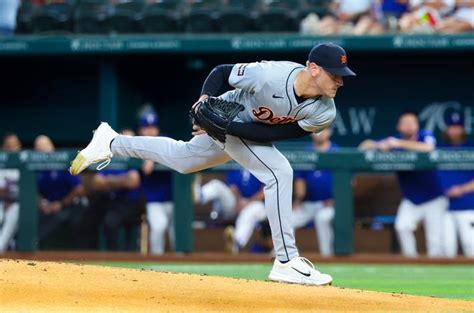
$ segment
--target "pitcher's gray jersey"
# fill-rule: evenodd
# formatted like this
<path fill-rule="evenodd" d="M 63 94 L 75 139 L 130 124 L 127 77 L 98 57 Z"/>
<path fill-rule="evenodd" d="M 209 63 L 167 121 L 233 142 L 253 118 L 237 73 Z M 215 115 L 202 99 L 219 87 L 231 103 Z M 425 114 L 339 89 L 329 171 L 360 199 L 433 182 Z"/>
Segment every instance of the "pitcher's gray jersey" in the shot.
<path fill-rule="evenodd" d="M 328 97 L 321 97 L 310 99 L 298 104 L 293 90 L 294 82 L 297 75 L 305 67 L 297 63 L 285 61 L 264 61 L 252 63 L 241 63 L 235 64 L 229 77 L 229 84 L 237 89 L 227 92 L 219 97 L 231 101 L 235 101 L 243 105 L 246 109 L 237 116 L 237 120 L 244 122 L 256 121 L 271 124 L 280 124 L 298 121 L 299 126 L 309 132 L 318 132 L 327 127 L 334 119 L 336 115 L 334 100 Z"/>

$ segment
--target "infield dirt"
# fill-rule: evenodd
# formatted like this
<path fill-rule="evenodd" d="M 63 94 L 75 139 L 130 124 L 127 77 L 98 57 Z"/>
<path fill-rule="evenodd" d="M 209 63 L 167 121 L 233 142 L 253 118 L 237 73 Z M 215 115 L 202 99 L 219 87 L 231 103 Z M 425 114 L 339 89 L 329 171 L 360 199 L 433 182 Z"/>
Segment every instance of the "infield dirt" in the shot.
<path fill-rule="evenodd" d="M 314 287 L 209 276 L 115 268 L 79 264 L 14 260 L 0 260 L 0 312 L 7 312 L 195 312 L 212 311 L 265 312 L 317 311 L 364 312 L 474 312 L 474 302 L 426 297 L 366 291 L 333 287 Z"/>

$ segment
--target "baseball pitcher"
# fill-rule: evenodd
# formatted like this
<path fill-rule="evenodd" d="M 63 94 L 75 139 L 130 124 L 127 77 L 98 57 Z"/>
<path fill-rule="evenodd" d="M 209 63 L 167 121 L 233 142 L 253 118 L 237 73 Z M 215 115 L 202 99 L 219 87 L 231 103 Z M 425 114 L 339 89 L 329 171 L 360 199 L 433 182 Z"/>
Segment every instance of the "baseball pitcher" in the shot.
<path fill-rule="evenodd" d="M 132 137 L 119 135 L 106 123 L 101 123 L 88 146 L 79 153 L 72 163 L 70 170 L 73 175 L 77 175 L 93 163 L 102 162 L 97 169 L 105 167 L 114 155 L 118 155 L 152 160 L 182 173 L 190 173 L 206 169 L 227 162 L 232 159 L 248 170 L 264 185 L 265 211 L 270 224 L 276 257 L 268 279 L 275 281 L 314 285 L 326 285 L 332 283 L 332 277 L 316 270 L 311 262 L 299 256 L 291 223 L 293 171 L 288 161 L 270 142 L 300 137 L 328 128 L 337 114 L 333 98 L 343 83 L 343 76 L 355 76 L 349 68 L 347 56 L 343 48 L 332 44 L 319 44 L 310 51 L 306 66 L 286 61 L 268 61 L 230 65 L 220 65 L 213 69 L 205 81 L 199 101 L 192 107 L 190 114 L 193 120 L 194 137 L 186 142 L 164 137 Z"/>

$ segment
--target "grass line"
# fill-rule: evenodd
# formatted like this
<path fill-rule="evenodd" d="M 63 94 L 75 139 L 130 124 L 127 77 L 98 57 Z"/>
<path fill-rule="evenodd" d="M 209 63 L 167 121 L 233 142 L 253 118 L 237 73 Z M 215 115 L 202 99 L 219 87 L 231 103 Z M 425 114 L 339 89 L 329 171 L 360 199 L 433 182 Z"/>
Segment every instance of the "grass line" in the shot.
<path fill-rule="evenodd" d="M 332 275 L 334 279 L 333 286 L 387 292 L 395 292 L 407 294 L 431 296 L 456 299 L 474 300 L 474 266 L 466 265 L 417 265 L 405 264 L 401 265 L 347 264 L 325 264 L 317 267 L 321 271 Z M 108 262 L 104 263 L 88 263 L 109 266 L 145 269 L 174 272 L 181 272 L 257 280 L 265 280 L 271 268 L 271 264 L 218 264 L 204 263 L 200 264 L 192 263 L 144 263 L 122 262 Z"/>

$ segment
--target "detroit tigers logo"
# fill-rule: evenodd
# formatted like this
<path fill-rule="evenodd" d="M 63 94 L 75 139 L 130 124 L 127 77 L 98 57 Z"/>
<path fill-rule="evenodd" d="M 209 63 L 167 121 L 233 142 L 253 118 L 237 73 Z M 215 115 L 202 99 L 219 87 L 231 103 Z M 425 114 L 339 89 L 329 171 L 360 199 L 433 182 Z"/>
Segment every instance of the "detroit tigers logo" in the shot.
<path fill-rule="evenodd" d="M 347 56 L 345 55 L 341 55 L 341 64 L 346 64 L 347 62 Z"/>
<path fill-rule="evenodd" d="M 284 124 L 289 123 L 295 121 L 295 118 L 290 116 L 282 116 L 284 117 L 275 116 L 273 111 L 267 107 L 261 106 L 258 109 L 258 111 L 254 109 L 252 112 L 253 114 L 258 120 L 272 124 Z"/>

